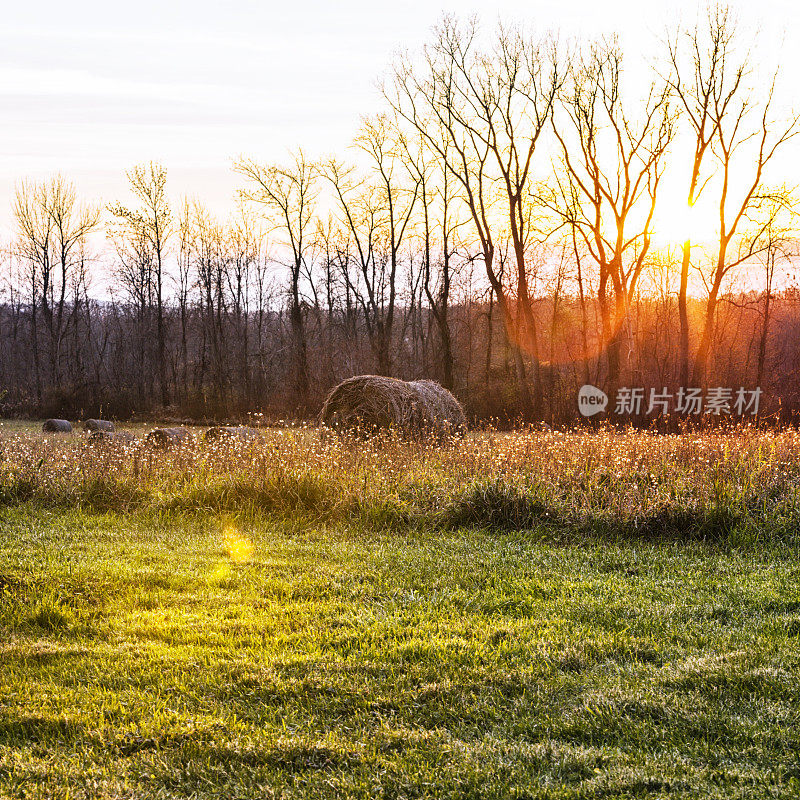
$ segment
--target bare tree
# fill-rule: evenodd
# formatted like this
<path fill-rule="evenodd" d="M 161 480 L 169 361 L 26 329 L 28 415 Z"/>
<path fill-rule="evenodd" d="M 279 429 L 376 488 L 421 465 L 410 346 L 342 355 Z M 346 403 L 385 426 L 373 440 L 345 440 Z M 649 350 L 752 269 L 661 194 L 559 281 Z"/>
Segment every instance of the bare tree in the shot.
<path fill-rule="evenodd" d="M 250 366 L 252 351 L 250 332 L 250 321 L 252 306 L 252 289 L 254 273 L 257 267 L 261 249 L 260 233 L 255 222 L 245 208 L 240 207 L 237 214 L 229 223 L 228 246 L 230 257 L 228 275 L 228 291 L 231 298 L 231 307 L 240 348 L 239 365 L 239 382 L 244 388 L 244 402 L 249 405 L 253 400 L 253 385 Z"/>
<path fill-rule="evenodd" d="M 674 133 L 674 118 L 668 102 L 668 87 L 653 82 L 644 105 L 631 113 L 622 91 L 622 56 L 616 41 L 593 44 L 587 54 L 575 63 L 554 129 L 561 147 L 562 163 L 572 187 L 561 187 L 552 197 L 570 200 L 564 207 L 554 199 L 545 202 L 554 210 L 560 210 L 563 217 L 576 231 L 599 270 L 598 297 L 610 390 L 616 390 L 622 369 L 621 350 L 628 322 L 628 312 L 652 243 L 652 225 L 659 185 L 665 166 L 665 157 Z M 564 180 L 557 174 L 556 183 Z"/>
<path fill-rule="evenodd" d="M 180 338 L 181 346 L 179 360 L 181 365 L 180 386 L 181 399 L 186 402 L 189 395 L 189 335 L 190 295 L 195 284 L 192 279 L 192 222 L 191 205 L 188 199 L 184 197 L 178 221 L 178 233 L 179 241 L 178 252 L 177 299 L 180 322 Z"/>
<path fill-rule="evenodd" d="M 458 232 L 468 222 L 456 208 L 458 186 L 445 162 L 431 150 L 416 130 L 409 136 L 402 136 L 404 156 L 419 186 L 419 222 L 417 235 L 422 258 L 421 283 L 438 335 L 437 370 L 443 385 L 451 391 L 454 386 L 454 353 L 450 320 L 451 291 L 457 270 L 455 259 L 459 247 Z M 445 140 L 441 145 L 446 153 L 450 145 Z"/>
<path fill-rule="evenodd" d="M 530 218 L 524 210 L 535 149 L 550 116 L 561 79 L 553 43 L 533 41 L 515 29 L 500 27 L 494 49 L 482 50 L 478 43 L 479 30 L 475 19 L 465 25 L 445 16 L 432 45 L 424 50 L 425 68 L 422 74 L 406 59 L 396 66 L 393 85 L 386 93 L 397 114 L 414 126 L 460 184 L 461 193 L 468 207 L 481 248 L 487 276 L 497 298 L 514 351 L 523 407 L 527 415 L 539 416 L 540 396 L 538 337 L 526 264 Z M 515 254 L 517 315 L 494 266 L 496 230 L 499 226 L 493 207 L 502 199 L 503 212 Z M 528 388 L 523 351 L 531 357 L 534 368 L 534 390 Z"/>
<path fill-rule="evenodd" d="M 716 7 L 710 12 L 705 28 L 683 35 L 690 48 L 690 65 L 684 65 L 677 40 L 670 48 L 673 87 L 694 128 L 696 144 L 688 197 L 691 206 L 709 183 L 709 178 L 699 184 L 702 161 L 710 151 L 715 163 L 710 182 L 718 202 L 718 223 L 717 238 L 709 270 L 701 271 L 707 290 L 704 318 L 690 382 L 698 387 L 705 383 L 714 331 L 715 317 L 723 282 L 733 269 L 754 256 L 763 239 L 761 229 L 747 227 L 749 212 L 759 201 L 765 169 L 782 146 L 798 132 L 798 117 L 780 124 L 771 119 L 776 76 L 767 85 L 766 98 L 761 104 L 756 101 L 755 88 L 748 80 L 752 67 L 749 53 L 737 54 L 737 33 L 728 9 Z M 682 377 L 688 364 L 688 323 L 684 283 L 687 278 L 690 259 L 690 245 L 688 241 L 684 246 L 681 280 L 682 314 Z"/>
<path fill-rule="evenodd" d="M 797 227 L 796 192 L 783 186 L 777 188 L 772 192 L 766 192 L 758 201 L 757 213 L 763 222 L 761 226 L 762 240 L 758 246 L 759 254 L 758 259 L 763 266 L 764 284 L 760 308 L 761 324 L 758 339 L 758 349 L 756 363 L 755 385 L 761 388 L 765 373 L 771 318 L 775 296 L 776 265 L 782 261 L 788 263 L 797 253 L 797 243 L 795 237 Z"/>
<path fill-rule="evenodd" d="M 17 188 L 14 205 L 14 215 L 17 226 L 17 253 L 28 266 L 28 280 L 31 304 L 31 333 L 37 396 L 41 398 L 42 386 L 38 315 L 40 309 L 47 327 L 50 376 L 57 390 L 62 386 L 61 361 L 62 343 L 68 327 L 67 316 L 76 312 L 74 303 L 70 304 L 71 294 L 85 279 L 87 239 L 99 224 L 99 213 L 97 209 L 78 203 L 74 186 L 60 175 L 47 182 L 33 184 L 24 182 Z"/>
<path fill-rule="evenodd" d="M 161 165 L 152 162 L 136 166 L 126 173 L 132 193 L 139 203 L 138 208 L 131 208 L 118 203 L 110 206 L 109 210 L 122 228 L 121 235 L 137 242 L 134 246 L 141 257 L 148 255 L 153 261 L 148 273 L 155 301 L 157 352 L 157 370 L 162 406 L 169 406 L 170 398 L 166 368 L 166 346 L 164 313 L 165 297 L 165 264 L 168 242 L 173 232 L 173 219 L 166 191 L 167 170 Z"/>
<path fill-rule="evenodd" d="M 366 170 L 361 171 L 333 160 L 326 165 L 325 174 L 333 188 L 340 231 L 339 238 L 350 242 L 349 252 L 341 264 L 345 281 L 361 307 L 365 324 L 376 358 L 378 372 L 387 375 L 393 374 L 393 345 L 401 263 L 401 252 L 410 229 L 421 186 L 421 178 L 412 164 L 403 157 L 403 146 L 388 118 L 382 116 L 365 120 L 354 144 L 369 157 Z"/>
<path fill-rule="evenodd" d="M 290 165 L 286 166 L 260 164 L 250 159 L 240 159 L 235 166 L 236 171 L 245 177 L 249 185 L 240 191 L 241 198 L 263 207 L 274 232 L 280 232 L 283 245 L 289 250 L 290 260 L 288 264 L 290 275 L 289 293 L 290 299 L 290 321 L 293 337 L 295 389 L 301 410 L 309 402 L 309 378 L 307 344 L 301 292 L 301 277 L 308 267 L 309 256 L 315 245 L 314 236 L 316 229 L 315 207 L 318 196 L 318 166 L 306 159 L 302 151 L 298 151 Z"/>
<path fill-rule="evenodd" d="M 230 259 L 224 226 L 217 220 L 200 203 L 194 203 L 191 228 L 191 253 L 199 291 L 200 314 L 204 332 L 201 362 L 202 368 L 210 361 L 210 379 L 215 405 L 227 415 L 229 411 L 231 375 L 229 369 L 229 350 L 227 322 L 228 310 L 228 299 L 226 293 L 228 263 Z M 210 357 L 206 355 L 206 342 L 210 342 Z"/>
<path fill-rule="evenodd" d="M 680 31 L 668 44 L 670 73 L 667 79 L 685 113 L 694 135 L 694 145 L 687 191 L 687 207 L 691 212 L 707 185 L 711 176 L 701 177 L 717 127 L 714 111 L 715 99 L 724 93 L 735 94 L 745 74 L 745 63 L 730 65 L 728 59 L 732 38 L 727 9 L 710 9 L 705 37 L 697 26 L 693 31 Z M 681 386 L 689 386 L 690 360 L 690 336 L 688 310 L 688 285 L 692 248 L 691 238 L 687 230 L 687 239 L 683 242 L 678 301 L 680 327 L 679 380 Z M 689 63 L 684 64 L 684 49 L 688 50 Z"/>
<path fill-rule="evenodd" d="M 30 304 L 30 335 L 34 366 L 37 401 L 41 405 L 43 392 L 43 383 L 38 324 L 40 304 L 46 316 L 48 312 L 48 299 L 52 268 L 52 219 L 49 213 L 46 186 L 24 183 L 17 188 L 14 206 L 14 214 L 17 226 L 17 252 L 21 261 L 27 265 L 25 276 Z"/>

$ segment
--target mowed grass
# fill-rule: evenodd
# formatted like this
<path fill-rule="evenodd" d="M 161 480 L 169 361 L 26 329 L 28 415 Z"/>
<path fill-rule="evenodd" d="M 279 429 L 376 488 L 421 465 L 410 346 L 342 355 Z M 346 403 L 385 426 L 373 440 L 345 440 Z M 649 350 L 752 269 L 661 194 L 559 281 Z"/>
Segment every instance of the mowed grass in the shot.
<path fill-rule="evenodd" d="M 642 434 L 480 434 L 439 452 L 400 443 L 321 443 L 312 432 L 274 431 L 256 449 L 193 449 L 152 459 L 138 449 L 102 453 L 86 449 L 77 437 L 54 441 L 23 433 L 2 440 L 0 526 L 0 795 L 11 797 L 486 797 L 796 797 L 800 791 L 800 571 L 797 538 L 798 437 L 756 433 L 671 437 Z"/>

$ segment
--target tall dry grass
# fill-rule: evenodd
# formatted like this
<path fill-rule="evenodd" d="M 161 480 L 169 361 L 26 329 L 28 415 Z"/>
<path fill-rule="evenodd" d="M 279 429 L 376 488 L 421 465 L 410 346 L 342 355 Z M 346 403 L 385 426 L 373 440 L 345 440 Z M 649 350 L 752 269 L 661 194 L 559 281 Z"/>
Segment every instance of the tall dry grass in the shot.
<path fill-rule="evenodd" d="M 661 435 L 644 432 L 474 432 L 437 449 L 387 436 L 370 440 L 322 439 L 315 429 L 275 429 L 266 431 L 263 440 L 204 442 L 199 437 L 169 452 L 152 452 L 141 440 L 97 447 L 77 438 L 55 439 L 37 434 L 14 434 L 0 439 L 0 504 L 28 502 L 116 511 L 169 511 L 244 514 L 271 513 L 334 521 L 359 521 L 374 525 L 468 525 L 507 529 L 543 529 L 612 535 L 624 533 L 712 538 L 729 537 L 735 531 L 748 538 L 792 536 L 797 518 L 798 481 L 800 477 L 800 435 L 796 431 L 768 432 L 746 427 L 734 431 Z"/>

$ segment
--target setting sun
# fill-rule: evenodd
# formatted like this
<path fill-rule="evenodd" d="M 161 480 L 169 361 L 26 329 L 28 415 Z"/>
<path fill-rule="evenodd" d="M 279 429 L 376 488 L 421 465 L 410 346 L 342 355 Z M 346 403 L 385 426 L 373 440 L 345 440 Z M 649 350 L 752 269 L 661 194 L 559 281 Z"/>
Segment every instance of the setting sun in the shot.
<path fill-rule="evenodd" d="M 707 243 L 716 236 L 719 224 L 714 208 L 707 203 L 700 201 L 691 206 L 684 200 L 665 197 L 664 202 L 656 210 L 653 222 L 654 240 L 658 246 L 683 245 L 688 239 L 694 244 Z"/>

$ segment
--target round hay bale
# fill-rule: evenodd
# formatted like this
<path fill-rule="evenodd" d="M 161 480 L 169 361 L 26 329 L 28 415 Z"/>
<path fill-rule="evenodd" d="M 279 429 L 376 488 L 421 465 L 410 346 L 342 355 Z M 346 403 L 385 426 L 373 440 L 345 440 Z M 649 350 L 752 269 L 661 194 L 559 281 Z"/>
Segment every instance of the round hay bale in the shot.
<path fill-rule="evenodd" d="M 60 419 L 48 419 L 43 424 L 42 428 L 43 432 L 56 433 L 72 433 L 73 429 L 72 425 L 68 420 Z"/>
<path fill-rule="evenodd" d="M 97 445 L 115 445 L 122 446 L 129 445 L 136 441 L 136 437 L 134 433 L 130 431 L 112 431 L 99 429 L 91 431 L 87 439 L 89 443 Z"/>
<path fill-rule="evenodd" d="M 252 427 L 244 426 L 215 426 L 210 428 L 204 433 L 203 438 L 204 442 L 211 443 L 220 441 L 237 442 L 254 442 L 261 441 L 263 437 L 260 431 Z"/>
<path fill-rule="evenodd" d="M 95 419 L 87 419 L 84 423 L 84 430 L 90 432 L 97 431 L 112 432 L 115 430 L 115 426 L 113 422 L 109 420 Z"/>
<path fill-rule="evenodd" d="M 462 408 L 453 395 L 436 382 L 428 380 L 408 382 L 402 380 L 372 375 L 363 375 L 347 379 L 332 390 L 325 401 L 321 413 L 321 424 L 340 432 L 374 433 L 384 430 L 392 430 L 405 437 L 414 438 L 431 437 L 439 441 L 463 432 L 466 427 L 466 419 Z"/>
<path fill-rule="evenodd" d="M 161 450 L 171 449 L 190 443 L 191 435 L 189 430 L 183 427 L 173 427 L 169 428 L 157 428 L 149 432 L 145 437 L 145 443 L 148 447 Z"/>
<path fill-rule="evenodd" d="M 460 403 L 451 393 L 437 382 L 427 379 L 409 382 L 425 400 L 425 406 L 430 416 L 427 424 L 436 429 L 444 428 L 445 434 L 450 436 L 455 435 L 463 436 L 466 432 L 467 424 L 466 416 Z"/>

